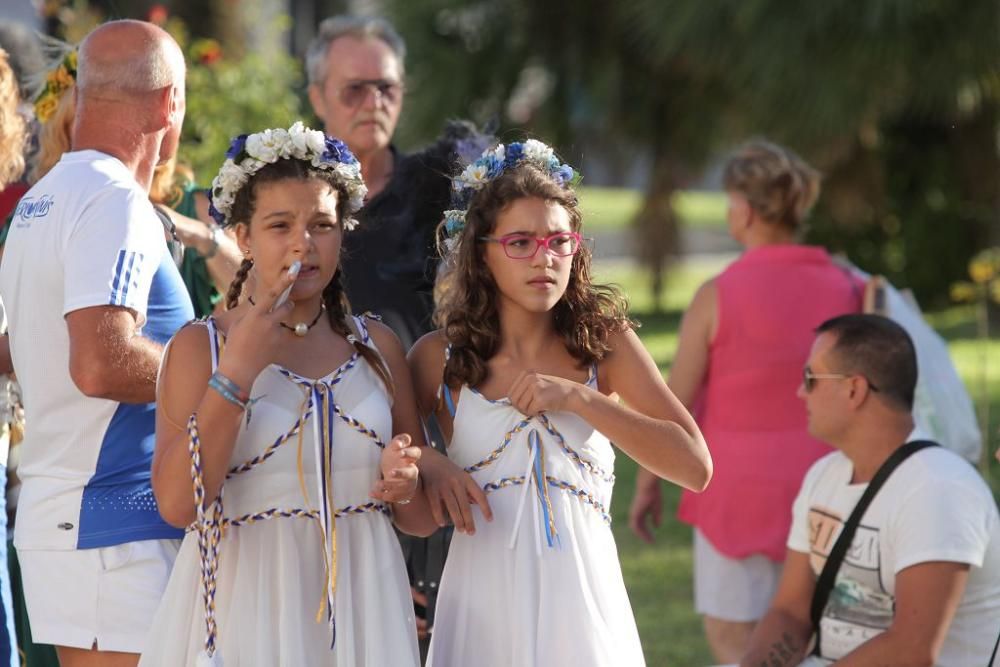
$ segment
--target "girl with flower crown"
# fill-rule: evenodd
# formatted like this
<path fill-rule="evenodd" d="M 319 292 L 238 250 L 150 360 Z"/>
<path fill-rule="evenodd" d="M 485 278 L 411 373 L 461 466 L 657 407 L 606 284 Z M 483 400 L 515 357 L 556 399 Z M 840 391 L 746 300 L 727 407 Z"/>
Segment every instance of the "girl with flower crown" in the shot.
<path fill-rule="evenodd" d="M 212 213 L 221 225 L 233 226 L 245 258 L 227 297 L 228 312 L 182 328 L 166 352 L 159 380 L 153 486 L 161 513 L 172 525 L 189 527 L 141 665 L 332 665 L 347 667 L 419 664 L 413 614 L 404 565 L 392 525 L 419 535 L 434 531 L 416 467 L 424 441 L 402 346 L 388 328 L 376 321 L 351 315 L 341 284 L 339 250 L 365 195 L 358 162 L 343 143 L 297 124 L 288 129 L 269 130 L 235 139 L 211 191 Z M 251 271 L 255 279 L 246 295 L 241 288 Z"/>
<path fill-rule="evenodd" d="M 435 413 L 449 441 L 448 455 L 487 494 L 489 507 L 452 478 L 447 485 L 427 484 L 435 517 L 444 503 L 458 526 L 442 579 L 428 664 L 432 666 L 531 667 L 538 665 L 629 666 L 645 664 L 609 524 L 615 445 L 657 475 L 694 490 L 704 489 L 712 473 L 707 447 L 692 417 L 669 391 L 648 352 L 640 345 L 619 292 L 590 282 L 590 252 L 581 237 L 581 214 L 572 185 L 576 173 L 541 142 L 531 141 L 492 148 L 452 181 L 457 207 L 447 212 L 442 226 L 447 250 L 438 283 L 436 320 L 442 328 L 420 339 L 409 355 L 419 403 L 424 414 Z M 428 451 L 427 471 L 444 465 Z"/>

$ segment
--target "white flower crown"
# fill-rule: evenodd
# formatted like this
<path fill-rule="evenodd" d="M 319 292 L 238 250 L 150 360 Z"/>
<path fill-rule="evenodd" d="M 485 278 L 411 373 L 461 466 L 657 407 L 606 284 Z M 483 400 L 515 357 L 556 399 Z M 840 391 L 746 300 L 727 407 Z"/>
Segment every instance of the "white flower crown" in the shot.
<path fill-rule="evenodd" d="M 268 129 L 249 135 L 244 134 L 234 137 L 224 162 L 209 191 L 209 212 L 219 225 L 229 225 L 236 194 L 245 186 L 250 177 L 266 165 L 285 159 L 295 159 L 309 162 L 313 167 L 334 172 L 346 188 L 349 199 L 347 210 L 351 217 L 341 222 L 344 228 L 351 231 L 358 224 L 353 216 L 363 205 L 367 190 L 362 178 L 360 164 L 344 143 L 317 130 L 307 128 L 299 121 L 287 129 Z"/>

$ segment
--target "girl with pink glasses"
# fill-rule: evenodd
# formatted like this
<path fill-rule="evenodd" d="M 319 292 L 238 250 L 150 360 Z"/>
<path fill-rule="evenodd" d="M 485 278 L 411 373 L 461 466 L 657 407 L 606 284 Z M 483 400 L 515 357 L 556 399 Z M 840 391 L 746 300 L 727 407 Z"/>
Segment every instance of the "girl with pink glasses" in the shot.
<path fill-rule="evenodd" d="M 442 222 L 444 261 L 436 288 L 436 322 L 443 328 L 420 339 L 409 354 L 421 412 L 435 415 L 449 440 L 450 463 L 428 451 L 421 466 L 438 472 L 448 465 L 461 467 L 460 475 L 427 474 L 428 496 L 440 524 L 446 508 L 457 529 L 442 579 L 428 665 L 476 665 L 486 667 L 570 664 L 581 666 L 645 664 L 609 524 L 615 445 L 659 476 L 696 491 L 705 488 L 712 473 L 708 449 L 693 419 L 670 391 L 633 330 L 623 297 L 615 289 L 591 283 L 591 254 L 580 235 L 582 218 L 572 185 L 577 175 L 538 140 L 494 146 L 453 180 L 455 205 Z"/>

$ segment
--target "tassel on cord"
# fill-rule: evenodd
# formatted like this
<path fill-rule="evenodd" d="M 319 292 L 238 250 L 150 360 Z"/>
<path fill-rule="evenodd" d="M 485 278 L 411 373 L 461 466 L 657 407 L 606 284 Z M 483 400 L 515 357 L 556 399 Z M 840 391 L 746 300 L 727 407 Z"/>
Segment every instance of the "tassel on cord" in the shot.
<path fill-rule="evenodd" d="M 537 500 L 532 509 L 535 519 L 536 554 L 541 556 L 541 545 L 539 530 L 543 531 L 549 548 L 561 546 L 557 530 L 549 492 L 542 444 L 538 430 L 532 429 L 528 435 L 529 454 L 527 467 L 522 481 L 524 485 L 519 502 L 512 531 L 508 543 L 508 548 L 513 549 L 516 543 L 519 528 L 530 486 L 534 486 Z"/>
<path fill-rule="evenodd" d="M 529 437 L 529 449 L 528 464 L 523 477 L 520 479 L 523 485 L 514 522 L 508 544 L 508 549 L 512 550 L 515 548 L 518 532 L 530 486 L 529 481 L 534 464 L 535 444 Z"/>
<path fill-rule="evenodd" d="M 334 416 L 332 388 L 324 384 L 318 384 L 313 387 L 313 401 L 316 406 L 314 425 L 316 436 L 316 453 L 318 492 L 321 521 L 324 535 L 324 557 L 327 574 L 326 589 L 316 616 L 316 622 L 321 622 L 325 611 L 331 634 L 331 649 L 334 645 L 336 638 L 335 609 L 335 599 L 337 564 L 336 526 L 334 501 L 332 487 L 332 432 Z"/>
<path fill-rule="evenodd" d="M 554 514 L 549 493 L 544 459 L 540 437 L 537 431 L 533 429 L 529 434 L 529 440 L 534 440 L 534 465 L 533 474 L 539 503 L 543 516 L 543 524 L 547 545 L 551 548 L 559 544 L 559 538 L 555 523 Z"/>

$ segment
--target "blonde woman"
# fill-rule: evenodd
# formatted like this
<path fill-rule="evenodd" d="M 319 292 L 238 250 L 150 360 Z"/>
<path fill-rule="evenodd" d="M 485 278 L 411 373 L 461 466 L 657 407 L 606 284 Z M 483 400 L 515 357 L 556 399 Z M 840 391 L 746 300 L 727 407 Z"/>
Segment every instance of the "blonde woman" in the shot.
<path fill-rule="evenodd" d="M 4 209 L 8 208 L 7 203 L 8 190 L 20 177 L 24 168 L 23 152 L 26 133 L 25 121 L 18 111 L 20 100 L 18 84 L 5 51 L 0 48 L 0 189 L 5 195 L 2 201 Z M 12 371 L 5 310 L 0 303 L 0 330 L 4 334 L 0 339 L 0 491 L 6 487 L 7 454 L 10 444 L 10 424 L 15 421 L 14 414 L 18 407 L 12 399 L 17 387 L 9 375 Z M 0 492 L 0 600 L 3 616 L 0 620 L 0 665 L 16 667 L 19 663 L 13 623 L 13 608 L 7 560 L 6 530 L 7 524 L 6 502 L 4 493 Z M 10 209 L 23 192 L 20 188 L 10 202 Z"/>

